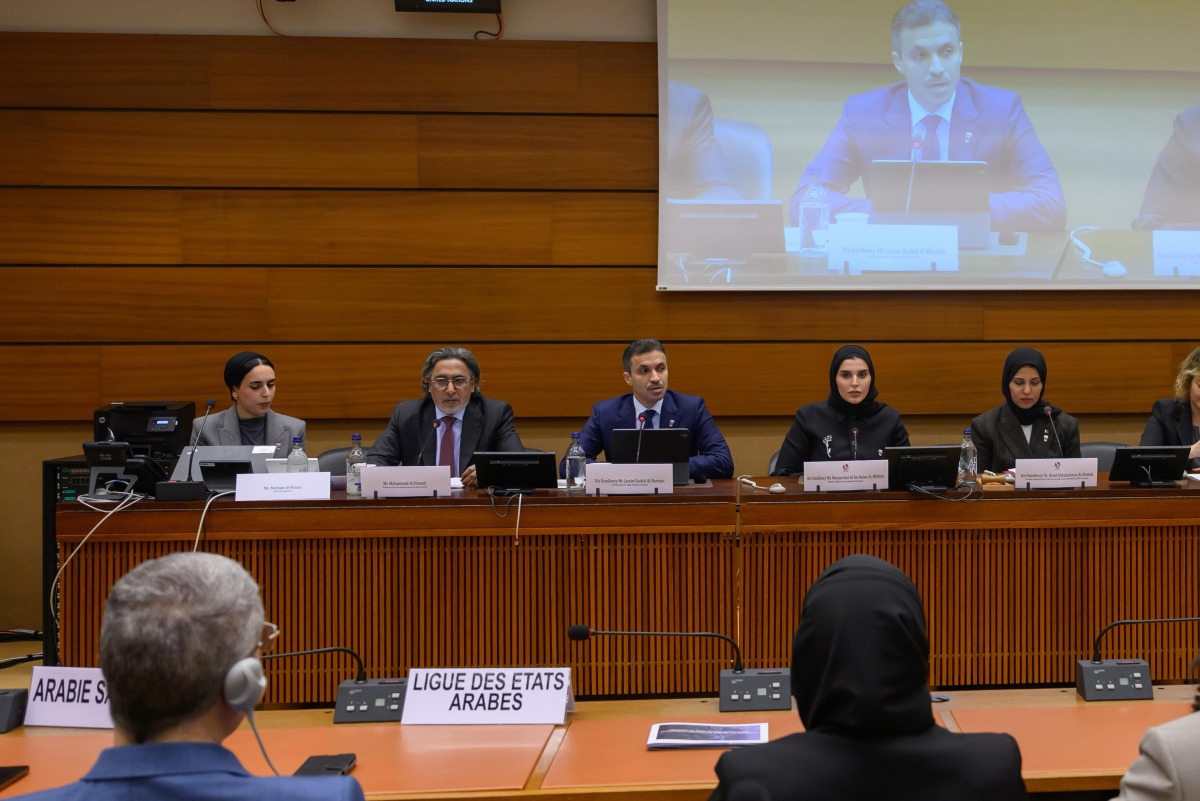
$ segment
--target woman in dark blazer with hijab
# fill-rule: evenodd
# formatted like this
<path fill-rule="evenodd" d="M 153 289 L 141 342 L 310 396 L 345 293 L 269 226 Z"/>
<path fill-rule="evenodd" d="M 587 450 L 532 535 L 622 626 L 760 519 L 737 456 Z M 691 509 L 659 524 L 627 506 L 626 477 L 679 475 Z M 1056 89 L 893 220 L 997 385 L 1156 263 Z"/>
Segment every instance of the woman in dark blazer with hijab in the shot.
<path fill-rule="evenodd" d="M 901 801 L 1015 801 L 1028 798 L 1021 775 L 1021 754 L 1011 735 L 995 733 L 953 733 L 935 723 L 928 681 L 930 651 L 922 602 L 916 587 L 900 569 L 874 556 L 854 555 L 840 559 L 824 571 L 807 592 L 793 644 L 791 668 L 792 691 L 805 731 L 758 745 L 735 749 L 720 756 L 715 769 L 719 782 L 709 801 L 842 801 L 850 799 Z"/>
<path fill-rule="evenodd" d="M 1044 393 L 1047 371 L 1045 360 L 1041 353 L 1031 348 L 1018 348 L 1007 356 L 1002 375 L 1002 389 L 1006 402 L 976 417 L 971 422 L 972 437 L 977 449 L 979 469 L 996 472 L 1012 469 L 1017 458 L 1081 457 L 1079 427 L 1076 419 L 1044 400 Z"/>
<path fill-rule="evenodd" d="M 846 345 L 834 353 L 829 372 L 830 395 L 826 400 L 809 404 L 797 410 L 793 423 L 783 442 L 773 475 L 801 475 L 805 461 L 832 461 L 878 459 L 884 447 L 909 446 L 909 437 L 898 412 L 887 404 L 877 401 L 878 390 L 873 363 L 865 348 L 857 345 Z"/>
<path fill-rule="evenodd" d="M 1181 364 L 1175 383 L 1175 397 L 1156 400 L 1141 437 L 1140 446 L 1190 446 L 1189 459 L 1189 468 L 1200 468 L 1200 384 L 1195 380 L 1200 373 L 1200 347 L 1190 353 Z"/>
<path fill-rule="evenodd" d="M 285 457 L 291 449 L 294 436 L 299 436 L 303 440 L 306 435 L 306 421 L 275 412 L 271 408 L 275 394 L 276 377 L 273 363 L 265 356 L 259 353 L 244 351 L 232 356 L 225 366 L 224 379 L 234 406 L 210 415 L 201 430 L 202 418 L 197 418 L 193 424 L 192 442 L 197 445 L 273 445 L 275 457 Z"/>

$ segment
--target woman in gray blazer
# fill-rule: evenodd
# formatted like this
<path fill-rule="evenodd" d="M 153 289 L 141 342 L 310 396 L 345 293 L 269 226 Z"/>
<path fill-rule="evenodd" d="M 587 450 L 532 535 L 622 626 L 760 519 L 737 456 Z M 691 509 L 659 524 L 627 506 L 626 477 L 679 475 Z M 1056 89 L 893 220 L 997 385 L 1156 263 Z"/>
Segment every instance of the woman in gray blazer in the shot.
<path fill-rule="evenodd" d="M 201 418 L 193 422 L 192 442 L 198 445 L 274 445 L 274 457 L 285 457 L 290 450 L 294 436 L 299 436 L 303 440 L 306 434 L 306 423 L 302 420 L 275 412 L 271 408 L 275 395 L 276 377 L 273 363 L 265 356 L 255 352 L 243 351 L 230 358 L 224 369 L 224 379 L 234 406 L 211 415 L 200 432 Z"/>

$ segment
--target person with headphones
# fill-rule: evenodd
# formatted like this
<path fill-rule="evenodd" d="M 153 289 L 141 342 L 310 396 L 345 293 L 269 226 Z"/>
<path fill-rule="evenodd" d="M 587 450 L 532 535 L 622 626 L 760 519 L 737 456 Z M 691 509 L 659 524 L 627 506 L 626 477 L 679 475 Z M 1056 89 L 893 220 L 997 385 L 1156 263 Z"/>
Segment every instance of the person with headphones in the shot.
<path fill-rule="evenodd" d="M 266 621 L 257 583 L 239 563 L 220 555 L 186 552 L 151 560 L 134 568 L 114 585 L 106 602 L 100 636 L 100 663 L 107 685 L 114 728 L 114 746 L 103 751 L 87 774 L 74 784 L 23 796 L 38 801 L 103 801 L 133 798 L 168 798 L 185 801 L 271 801 L 278 799 L 361 801 L 364 797 L 359 783 L 350 776 L 290 777 L 253 777 L 222 744 L 261 699 L 267 685 L 259 657 L 278 629 Z"/>
<path fill-rule="evenodd" d="M 452 475 L 461 477 L 464 487 L 476 487 L 477 481 L 473 459 L 476 451 L 523 451 L 524 447 L 515 428 L 513 411 L 509 403 L 484 397 L 479 390 L 481 379 L 479 363 L 469 349 L 458 347 L 440 347 L 428 355 L 422 369 L 423 398 L 399 402 L 394 409 L 388 424 L 367 453 L 367 464 L 387 466 L 404 465 L 450 466 Z"/>

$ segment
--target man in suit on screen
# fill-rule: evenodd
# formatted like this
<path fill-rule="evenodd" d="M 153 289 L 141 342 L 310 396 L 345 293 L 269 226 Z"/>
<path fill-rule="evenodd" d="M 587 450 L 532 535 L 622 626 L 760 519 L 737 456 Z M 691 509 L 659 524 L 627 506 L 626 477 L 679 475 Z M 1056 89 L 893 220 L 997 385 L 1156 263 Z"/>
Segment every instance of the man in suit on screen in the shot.
<path fill-rule="evenodd" d="M 917 0 L 901 8 L 891 24 L 892 62 L 904 81 L 849 98 L 834 131 L 808 167 L 790 203 L 790 219 L 796 225 L 799 205 L 812 183 L 819 182 L 829 192 L 831 213 L 872 211 L 870 200 L 846 195 L 857 179 L 869 180 L 869 167 L 874 160 L 983 161 L 988 164 L 991 229 L 997 231 L 1060 231 L 1066 223 L 1065 204 L 1057 172 L 1037 136 L 1017 94 L 959 77 L 964 54 L 959 21 L 951 8 L 940 0 Z"/>
<path fill-rule="evenodd" d="M 522 451 L 523 446 L 515 428 L 513 410 L 505 401 L 486 398 L 479 390 L 481 376 L 479 364 L 472 352 L 462 347 L 443 347 L 435 350 L 427 357 L 422 369 L 423 398 L 399 402 L 394 408 L 390 421 L 368 452 L 367 463 L 386 466 L 403 465 L 450 466 L 452 476 L 461 476 L 464 487 L 475 487 L 477 483 L 474 457 L 475 451 Z"/>
<path fill-rule="evenodd" d="M 715 478 L 728 478 L 733 476 L 733 460 L 728 446 L 701 397 L 674 392 L 667 388 L 668 372 L 665 347 L 656 339 L 640 339 L 627 346 L 623 354 L 624 380 L 633 389 L 630 393 L 597 403 L 580 434 L 580 442 L 589 462 L 612 451 L 613 429 L 656 428 L 687 428 L 690 434 L 689 474 L 691 479 L 698 481 Z"/>

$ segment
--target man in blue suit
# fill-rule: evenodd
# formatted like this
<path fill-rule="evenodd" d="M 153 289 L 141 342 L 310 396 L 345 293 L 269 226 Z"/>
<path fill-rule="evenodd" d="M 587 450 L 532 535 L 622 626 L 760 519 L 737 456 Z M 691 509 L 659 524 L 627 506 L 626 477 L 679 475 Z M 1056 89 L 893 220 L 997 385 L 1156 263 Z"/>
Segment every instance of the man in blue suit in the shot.
<path fill-rule="evenodd" d="M 663 344 L 656 339 L 641 339 L 630 344 L 623 353 L 624 379 L 632 389 L 631 393 L 597 403 L 581 433 L 580 443 L 590 463 L 602 453 L 611 453 L 613 429 L 654 428 L 687 428 L 690 433 L 691 455 L 689 461 L 690 478 L 697 481 L 715 478 L 728 478 L 733 476 L 733 460 L 728 446 L 701 397 L 681 394 L 667 389 L 668 377 L 667 358 Z"/>
<path fill-rule="evenodd" d="M 92 768 L 79 782 L 21 797 L 35 801 L 129 801 L 139 799 L 171 799 L 175 801 L 362 801 L 365 796 L 353 777 L 255 777 L 248 773 L 234 754 L 221 745 L 251 711 L 266 687 L 259 658 L 265 645 L 279 630 L 266 621 L 256 582 L 236 561 L 215 554 L 182 552 L 142 563 L 114 584 L 106 602 L 100 636 L 100 664 L 106 680 L 114 726 L 114 747 L 103 750 Z"/>
<path fill-rule="evenodd" d="M 1057 173 L 1037 136 L 1017 94 L 960 78 L 963 50 L 959 21 L 951 8 L 940 0 L 917 0 L 901 8 L 892 22 L 893 64 L 905 81 L 849 98 L 836 128 L 809 166 L 790 203 L 791 224 L 797 224 L 799 204 L 814 181 L 824 186 L 829 193 L 831 213 L 871 211 L 870 200 L 845 196 L 858 178 L 867 183 L 872 160 L 939 160 L 988 162 L 991 228 L 1000 232 L 1062 230 L 1066 221 L 1065 204 Z"/>

